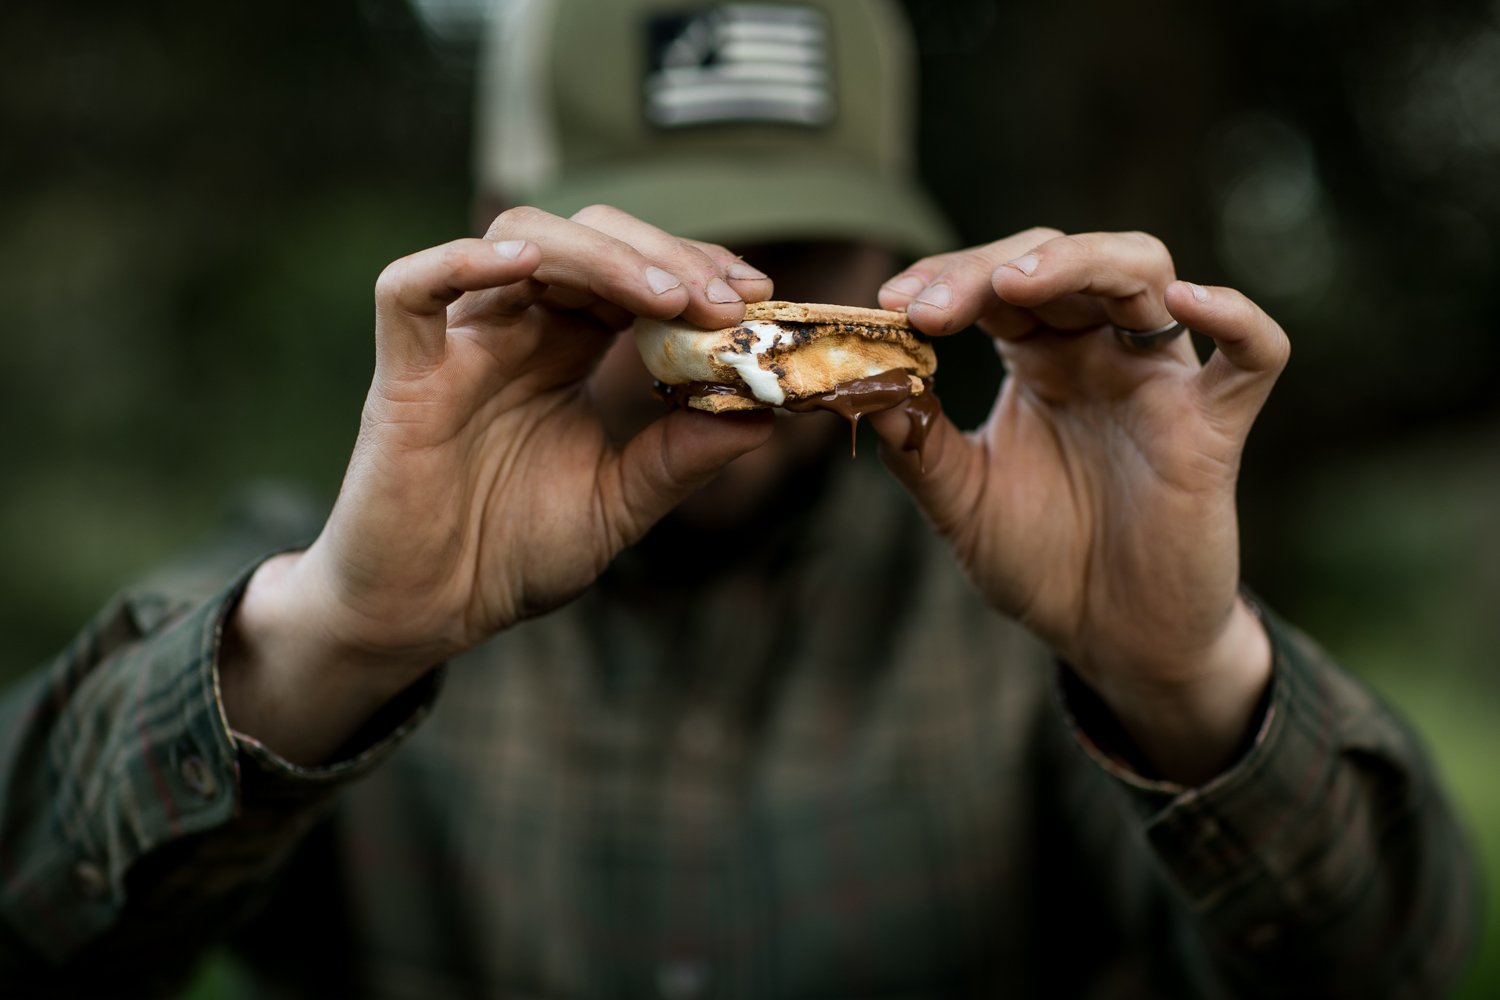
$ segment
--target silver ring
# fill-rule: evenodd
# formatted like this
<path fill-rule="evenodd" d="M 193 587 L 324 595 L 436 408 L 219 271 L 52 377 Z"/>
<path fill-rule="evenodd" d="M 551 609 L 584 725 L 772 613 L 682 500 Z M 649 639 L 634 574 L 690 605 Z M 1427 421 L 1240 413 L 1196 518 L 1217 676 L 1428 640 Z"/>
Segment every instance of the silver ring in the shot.
<path fill-rule="evenodd" d="M 1132 330 L 1112 324 L 1117 339 L 1126 346 L 1137 349 L 1149 349 L 1170 342 L 1188 329 L 1180 322 L 1172 321 L 1160 327 L 1149 330 Z"/>

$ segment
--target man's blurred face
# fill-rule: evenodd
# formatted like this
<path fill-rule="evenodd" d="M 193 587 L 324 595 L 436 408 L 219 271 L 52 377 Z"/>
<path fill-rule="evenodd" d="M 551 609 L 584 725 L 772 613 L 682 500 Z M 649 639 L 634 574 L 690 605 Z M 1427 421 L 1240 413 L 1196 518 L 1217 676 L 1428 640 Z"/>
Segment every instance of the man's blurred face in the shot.
<path fill-rule="evenodd" d="M 790 487 L 800 471 L 816 463 L 834 460 L 834 453 L 848 442 L 848 426 L 839 418 L 823 411 L 794 415 L 778 410 L 775 430 L 769 444 L 734 461 L 715 480 L 680 507 L 677 516 L 707 528 L 719 528 L 743 520 L 772 501 L 780 490 Z M 875 305 L 879 286 L 899 268 L 899 257 L 884 248 L 850 242 L 772 243 L 735 248 L 747 261 L 774 279 L 776 299 L 868 306 Z M 664 406 L 651 395 L 651 381 L 630 336 L 621 336 L 602 360 L 592 386 L 610 435 L 621 442 L 664 413 Z"/>

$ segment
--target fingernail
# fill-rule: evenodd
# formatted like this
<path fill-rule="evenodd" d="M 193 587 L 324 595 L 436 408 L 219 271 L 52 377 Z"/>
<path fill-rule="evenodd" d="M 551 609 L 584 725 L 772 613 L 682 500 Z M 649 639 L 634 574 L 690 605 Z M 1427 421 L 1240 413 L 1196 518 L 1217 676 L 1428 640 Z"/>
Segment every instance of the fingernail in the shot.
<path fill-rule="evenodd" d="M 916 275 L 902 275 L 887 281 L 883 287 L 900 294 L 914 297 L 926 287 L 925 281 Z"/>
<path fill-rule="evenodd" d="M 736 303 L 743 301 L 740 295 L 735 292 L 722 278 L 714 277 L 706 287 L 705 294 L 709 301 L 718 304 Z"/>
<path fill-rule="evenodd" d="M 645 271 L 645 275 L 648 285 L 654 293 L 660 295 L 680 286 L 681 282 L 678 278 L 666 271 L 654 266 L 648 266 Z"/>
<path fill-rule="evenodd" d="M 1039 263 L 1038 257 L 1034 254 L 1027 254 L 1009 261 L 1008 265 L 1028 276 L 1033 275 L 1037 268 Z"/>
<path fill-rule="evenodd" d="M 943 283 L 937 283 L 927 287 L 916 297 L 915 301 L 936 308 L 945 309 L 952 305 L 952 292 L 951 287 Z"/>
<path fill-rule="evenodd" d="M 768 276 L 743 261 L 738 261 L 728 266 L 727 275 L 730 279 L 739 280 L 766 280 Z"/>
<path fill-rule="evenodd" d="M 1191 282 L 1185 282 L 1190 290 L 1193 298 L 1199 302 L 1206 302 L 1209 297 L 1208 289 Z"/>
<path fill-rule="evenodd" d="M 508 240 L 495 243 L 494 248 L 497 254 L 508 260 L 513 260 L 517 258 L 526 246 L 526 240 Z"/>

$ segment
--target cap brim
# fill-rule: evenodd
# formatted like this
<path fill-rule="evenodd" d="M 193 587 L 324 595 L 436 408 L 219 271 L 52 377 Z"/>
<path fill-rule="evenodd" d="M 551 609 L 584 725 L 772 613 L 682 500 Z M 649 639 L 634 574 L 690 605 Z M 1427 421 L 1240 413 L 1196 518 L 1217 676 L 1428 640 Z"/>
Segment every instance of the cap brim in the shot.
<path fill-rule="evenodd" d="M 929 199 L 918 190 L 885 177 L 851 170 L 848 164 L 828 165 L 809 162 L 751 162 L 756 155 L 748 153 L 732 162 L 712 161 L 660 163 L 635 167 L 615 165 L 597 172 L 576 172 L 528 199 L 538 207 L 565 217 L 592 203 L 610 204 L 674 234 L 732 246 L 771 241 L 837 239 L 865 241 L 916 257 L 952 249 L 956 242 L 952 230 Z"/>

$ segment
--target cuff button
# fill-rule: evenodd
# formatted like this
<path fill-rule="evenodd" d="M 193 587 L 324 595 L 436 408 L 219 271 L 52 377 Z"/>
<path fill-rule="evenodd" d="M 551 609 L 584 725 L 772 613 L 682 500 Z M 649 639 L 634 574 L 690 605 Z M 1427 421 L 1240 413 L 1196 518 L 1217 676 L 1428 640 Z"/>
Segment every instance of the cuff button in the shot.
<path fill-rule="evenodd" d="M 83 897 L 90 900 L 101 900 L 107 896 L 110 888 L 107 874 L 98 863 L 88 860 L 80 860 L 75 864 L 72 874 L 76 888 Z"/>
<path fill-rule="evenodd" d="M 212 770 L 199 755 L 189 755 L 182 760 L 179 769 L 182 778 L 189 790 L 204 798 L 211 798 L 218 790 L 218 782 Z"/>

